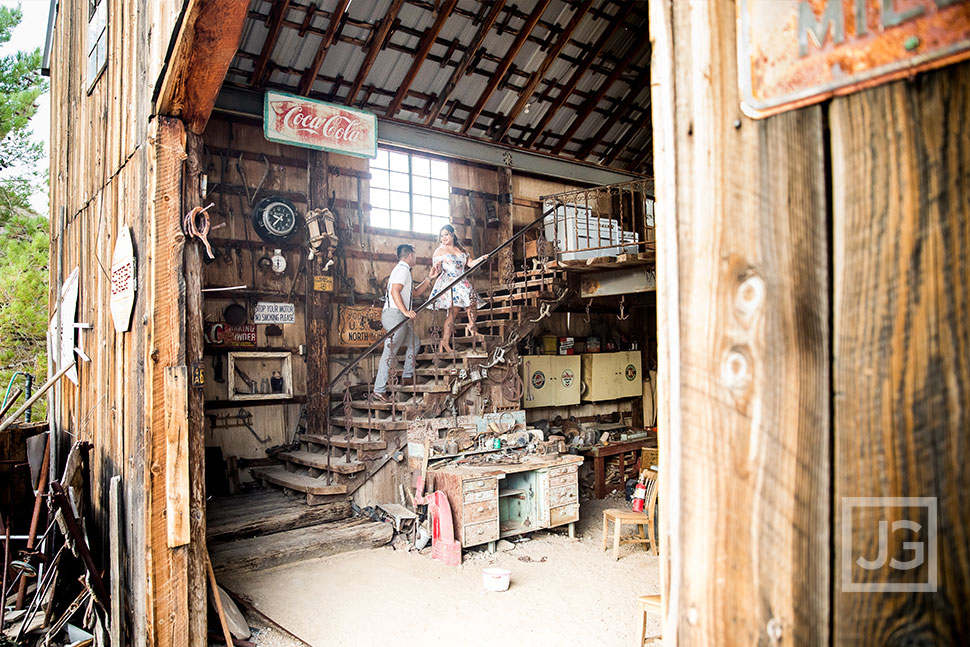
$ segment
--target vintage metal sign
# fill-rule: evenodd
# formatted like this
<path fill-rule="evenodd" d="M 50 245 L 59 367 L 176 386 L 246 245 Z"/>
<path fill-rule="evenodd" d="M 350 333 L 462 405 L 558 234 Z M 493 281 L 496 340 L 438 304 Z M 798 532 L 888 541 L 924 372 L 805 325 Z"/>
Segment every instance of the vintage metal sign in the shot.
<path fill-rule="evenodd" d="M 841 95 L 958 61 L 970 58 L 970 0 L 737 0 L 737 19 L 738 69 L 742 111 L 750 117 L 759 118 L 819 102 L 834 95 Z"/>
<path fill-rule="evenodd" d="M 327 275 L 315 275 L 313 278 L 313 290 L 323 292 L 332 292 L 334 288 L 333 276 Z"/>
<path fill-rule="evenodd" d="M 290 303 L 257 302 L 254 312 L 254 323 L 259 324 L 295 324 L 295 305 Z"/>
<path fill-rule="evenodd" d="M 342 346 L 359 347 L 366 347 L 376 341 L 384 332 L 381 320 L 382 308 L 358 306 L 340 306 L 339 311 L 337 328 L 338 338 L 338 344 Z"/>
<path fill-rule="evenodd" d="M 377 127 L 376 115 L 368 112 L 279 92 L 269 91 L 265 93 L 263 121 L 265 137 L 270 141 L 370 158 L 376 157 Z"/>
<path fill-rule="evenodd" d="M 252 324 L 233 325 L 226 322 L 213 322 L 206 326 L 204 333 L 206 345 L 229 348 L 255 348 L 257 344 L 256 326 Z"/>

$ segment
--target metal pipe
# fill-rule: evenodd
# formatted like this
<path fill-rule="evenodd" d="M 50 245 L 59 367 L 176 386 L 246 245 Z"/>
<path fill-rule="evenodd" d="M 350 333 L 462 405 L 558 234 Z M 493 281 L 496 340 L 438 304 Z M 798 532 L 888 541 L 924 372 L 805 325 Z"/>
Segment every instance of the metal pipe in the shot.
<path fill-rule="evenodd" d="M 60 370 L 53 376 L 19 409 L 5 421 L 0 426 L 0 433 L 12 425 L 17 418 L 25 411 L 65 374 L 76 365 L 74 361 Z"/>

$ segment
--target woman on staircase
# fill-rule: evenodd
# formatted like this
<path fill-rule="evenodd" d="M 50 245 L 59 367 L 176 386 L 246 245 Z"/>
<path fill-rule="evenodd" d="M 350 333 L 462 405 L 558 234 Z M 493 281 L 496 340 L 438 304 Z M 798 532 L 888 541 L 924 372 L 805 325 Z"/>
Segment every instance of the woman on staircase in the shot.
<path fill-rule="evenodd" d="M 434 252 L 432 261 L 434 268 L 439 268 L 441 272 L 433 287 L 431 297 L 433 302 L 430 308 L 447 311 L 444 327 L 437 352 L 453 352 L 450 342 L 455 328 L 455 321 L 460 308 L 468 309 L 469 322 L 466 327 L 469 335 L 475 334 L 475 320 L 477 308 L 485 303 L 478 295 L 471 284 L 467 279 L 460 282 L 451 288 L 448 293 L 442 294 L 443 290 L 468 268 L 473 267 L 486 259 L 488 255 L 483 255 L 473 260 L 469 260 L 469 255 L 457 238 L 454 227 L 449 224 L 442 226 L 439 235 L 440 246 Z"/>

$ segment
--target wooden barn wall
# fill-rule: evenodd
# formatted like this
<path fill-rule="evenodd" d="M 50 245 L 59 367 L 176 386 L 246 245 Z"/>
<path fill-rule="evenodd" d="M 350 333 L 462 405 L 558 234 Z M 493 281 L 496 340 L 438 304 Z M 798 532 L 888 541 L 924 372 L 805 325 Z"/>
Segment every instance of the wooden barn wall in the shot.
<path fill-rule="evenodd" d="M 764 644 L 833 645 L 967 644 L 970 639 L 970 538 L 968 414 L 970 395 L 968 292 L 970 235 L 970 63 L 958 64 L 755 122 L 739 113 L 735 8 L 732 3 L 651 3 L 657 189 L 660 338 L 661 398 L 661 506 L 664 510 L 662 586 L 668 605 L 663 638 L 681 645 Z M 904 566 L 923 547 L 924 560 L 912 572 L 884 565 L 868 572 L 856 566 L 855 558 L 879 559 L 880 549 Z M 893 591 L 853 592 L 846 582 L 872 586 L 933 582 L 934 592 Z M 926 497 L 930 501 L 868 501 L 854 511 L 846 497 Z M 917 521 L 919 532 L 888 532 L 883 523 Z M 931 502 L 936 511 L 935 525 L 923 503 Z"/>
<path fill-rule="evenodd" d="M 306 359 L 297 352 L 306 342 L 306 333 L 305 231 L 285 245 L 271 245 L 260 239 L 251 225 L 252 203 L 269 194 L 284 195 L 302 212 L 306 210 L 310 182 L 326 182 L 332 195 L 346 262 L 346 274 L 353 282 L 353 305 L 380 306 L 389 273 L 396 263 L 396 247 L 405 242 L 417 247 L 416 281 L 427 275 L 438 237 L 369 227 L 369 181 L 368 160 L 350 156 L 328 154 L 329 173 L 325 181 L 308 175 L 308 150 L 267 141 L 259 123 L 231 119 L 217 114 L 212 117 L 204 134 L 204 169 L 209 189 L 206 203 L 212 202 L 210 242 L 220 258 L 204 265 L 204 288 L 248 285 L 245 291 L 205 292 L 203 309 L 206 322 L 224 321 L 223 309 L 233 302 L 247 305 L 250 313 L 257 300 L 288 301 L 296 304 L 296 324 L 282 326 L 283 337 L 266 337 L 265 326 L 257 326 L 257 349 L 290 351 L 296 397 L 289 403 L 256 404 L 250 401 L 229 401 L 228 382 L 213 381 L 215 349 L 206 352 L 206 445 L 220 447 L 225 458 L 265 459 L 265 448 L 290 442 L 306 398 Z M 497 172 L 479 165 L 453 161 L 449 164 L 452 193 L 452 221 L 471 254 L 484 254 L 497 244 L 498 227 L 485 227 L 486 203 L 497 201 Z M 529 223 L 539 215 L 539 196 L 572 188 L 563 184 L 513 176 L 514 198 L 518 199 L 514 209 L 516 226 Z M 251 411 L 253 425 L 266 442 L 260 442 L 244 427 L 212 429 L 210 417 L 236 413 L 241 407 Z M 334 375 L 363 349 L 340 346 L 333 334 L 329 342 L 330 375 Z M 331 309 L 331 328 L 335 328 L 340 306 L 350 304 L 350 285 L 337 276 Z M 253 267 L 261 256 L 270 256 L 278 246 L 287 259 L 287 270 L 281 274 Z M 352 384 L 373 382 L 379 356 L 374 352 L 349 376 Z M 423 340 L 430 341 L 430 325 L 443 322 L 443 312 L 419 316 L 416 329 Z M 487 289 L 489 276 L 484 270 L 475 282 L 483 294 Z M 549 321 L 558 331 L 565 319 L 557 316 Z M 592 415 L 612 410 L 607 406 L 592 406 Z M 361 216 L 365 223 L 361 238 Z"/>
<path fill-rule="evenodd" d="M 154 582 L 149 564 L 168 565 L 167 547 L 152 552 L 149 524 L 151 503 L 149 491 L 153 459 L 164 469 L 164 459 L 154 455 L 151 439 L 150 389 L 147 374 L 153 345 L 150 327 L 155 163 L 155 126 L 150 113 L 152 91 L 183 3 L 167 0 L 152 3 L 152 12 L 143 11 L 143 4 L 125 0 L 108 0 L 108 66 L 90 89 L 86 76 L 86 42 L 88 1 L 60 1 L 56 15 L 51 55 L 51 126 L 50 149 L 51 269 L 49 301 L 53 310 L 57 286 L 77 266 L 81 272 L 77 320 L 93 326 L 76 337 L 91 362 L 79 362 L 79 387 L 63 378 L 52 396 L 60 403 L 51 413 L 56 442 L 54 479 L 73 441 L 91 442 L 91 514 L 88 534 L 98 563 L 108 565 L 108 483 L 113 476 L 121 476 L 121 543 L 123 571 L 120 584 L 126 638 L 131 645 L 152 645 L 159 634 L 154 620 L 173 611 L 169 605 L 156 606 L 155 594 L 166 580 Z M 116 334 L 109 311 L 111 256 L 121 226 L 131 227 L 137 261 L 137 294 L 129 332 Z M 184 603 L 179 610 L 179 622 L 187 623 Z M 174 633 L 185 634 L 185 624 Z"/>

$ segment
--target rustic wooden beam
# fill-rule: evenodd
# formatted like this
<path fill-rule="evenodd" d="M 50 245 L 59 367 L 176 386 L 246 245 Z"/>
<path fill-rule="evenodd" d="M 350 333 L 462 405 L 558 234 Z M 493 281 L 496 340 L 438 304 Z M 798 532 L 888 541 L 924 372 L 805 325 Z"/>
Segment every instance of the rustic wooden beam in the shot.
<path fill-rule="evenodd" d="M 548 6 L 551 0 L 539 0 L 536 6 L 512 43 L 506 55 L 492 74 L 484 91 L 466 119 L 461 130 L 462 133 L 467 133 L 500 83 L 544 11 Z"/>
<path fill-rule="evenodd" d="M 578 66 L 556 98 L 545 112 L 525 144 L 527 148 L 532 148 L 538 138 L 558 110 L 563 106 L 582 78 L 600 55 L 606 45 L 623 22 L 631 10 L 634 3 L 626 3 L 613 18 L 604 31 L 591 48 L 589 52 L 584 55 L 584 61 L 582 65 Z"/>
<path fill-rule="evenodd" d="M 498 244 L 500 245 L 512 237 L 514 232 L 513 213 L 512 209 L 513 197 L 512 172 L 508 166 L 502 166 L 497 170 L 498 180 L 498 190 L 499 198 L 497 208 L 497 214 L 499 219 L 498 230 Z M 508 281 L 514 273 L 514 249 L 510 246 L 499 253 L 498 260 L 499 275 L 502 281 Z"/>
<path fill-rule="evenodd" d="M 506 0 L 495 0 L 489 12 L 482 21 L 475 36 L 468 45 L 461 60 L 437 98 L 425 120 L 425 125 L 432 125 L 440 113 L 448 99 L 454 91 L 457 85 L 468 69 L 470 64 L 505 5 Z"/>
<path fill-rule="evenodd" d="M 188 5 L 163 77 L 155 109 L 156 113 L 180 118 L 190 132 L 199 134 L 204 130 L 229 66 L 238 46 L 249 4 L 248 0 L 196 0 Z"/>
<path fill-rule="evenodd" d="M 595 93 L 588 98 L 566 131 L 560 138 L 552 152 L 557 155 L 561 153 L 569 141 L 590 115 L 613 85 L 617 81 L 633 60 L 645 47 L 649 47 L 649 39 L 641 38 L 634 41 L 626 55 L 617 64 L 608 77 L 599 84 Z"/>
<path fill-rule="evenodd" d="M 644 88 L 648 87 L 650 78 L 650 66 L 646 65 L 630 85 L 629 91 L 617 107 L 613 110 L 611 115 L 606 117 L 602 125 L 592 137 L 588 138 L 587 142 L 578 153 L 577 158 L 583 160 L 589 157 L 596 145 L 602 141 L 612 128 L 627 118 L 637 104 L 637 98 L 641 95 Z M 649 93 L 647 98 L 649 106 Z M 619 133 L 617 139 L 621 138 Z M 649 109 L 645 109 L 648 114 Z"/>
<path fill-rule="evenodd" d="M 422 65 L 425 61 L 437 37 L 456 4 L 458 0 L 445 0 L 443 4 L 438 8 L 438 12 L 434 22 L 425 32 L 414 55 L 411 64 L 394 97 L 385 112 L 386 118 L 392 118 L 399 109 Z"/>
<path fill-rule="evenodd" d="M 834 250 L 829 246 L 823 108 L 815 106 L 735 127 L 738 110 L 736 14 L 730 2 L 650 2 L 650 30 L 656 52 L 652 87 L 658 141 L 656 179 L 658 225 L 658 315 L 661 437 L 660 470 L 662 572 L 661 589 L 665 602 L 664 642 L 701 647 L 729 644 L 784 644 L 824 647 L 830 646 L 832 562 L 831 414 L 832 406 L 829 264 Z M 706 443 L 712 425 L 717 425 L 719 443 Z M 812 568 L 805 568 L 805 555 L 811 555 Z"/>
<path fill-rule="evenodd" d="M 307 429 L 313 433 L 326 433 L 328 422 L 328 405 L 327 386 L 329 382 L 328 345 L 329 326 L 331 317 L 331 294 L 313 290 L 313 275 L 324 275 L 325 254 L 317 254 L 313 261 L 307 262 L 306 292 L 307 394 Z M 311 149 L 308 153 L 307 175 L 309 210 L 323 208 L 328 205 L 329 191 L 328 153 Z"/>
<path fill-rule="evenodd" d="M 643 163 L 653 152 L 650 138 L 648 140 L 642 149 L 626 167 L 629 170 L 633 172 L 637 172 L 637 170 Z"/>
<path fill-rule="evenodd" d="M 519 94 L 517 101 L 508 114 L 495 139 L 501 141 L 507 134 L 518 116 L 530 100 L 536 88 L 545 76 L 549 69 L 569 42 L 572 35 L 581 21 L 589 12 L 593 0 L 584 0 L 583 4 L 576 10 L 560 35 L 537 70 L 532 75 L 529 81 Z"/>
<path fill-rule="evenodd" d="M 277 0 L 273 5 L 268 18 L 268 33 L 265 39 L 249 81 L 250 87 L 261 87 L 269 64 L 272 53 L 278 39 L 287 12 L 289 8 L 290 0 Z"/>
<path fill-rule="evenodd" d="M 372 27 L 371 43 L 364 60 L 359 70 L 355 81 L 344 102 L 347 105 L 352 105 L 357 95 L 364 83 L 377 57 L 384 46 L 394 22 L 405 0 L 393 0 L 379 24 Z"/>
<path fill-rule="evenodd" d="M 311 64 L 302 75 L 298 88 L 299 94 L 304 96 L 308 95 L 314 83 L 343 18 L 351 0 L 338 0 L 338 4 L 330 15 L 330 22 Z"/>
<path fill-rule="evenodd" d="M 970 605 L 970 477 L 967 432 L 970 427 L 970 325 L 967 285 L 970 281 L 970 134 L 970 64 L 962 63 L 919 75 L 917 81 L 903 80 L 833 99 L 830 105 L 832 212 L 828 223 L 837 253 L 832 256 L 834 293 L 833 315 L 834 473 L 834 505 L 832 645 L 897 644 L 970 644 L 970 615 L 954 611 Z M 888 556 L 913 566 L 861 568 L 856 559 L 884 560 L 888 534 Z M 900 583 L 926 584 L 924 591 L 881 588 Z M 894 529 L 898 521 L 918 522 L 919 528 Z M 862 497 L 853 503 L 842 497 Z M 908 501 L 877 500 L 900 497 Z"/>

